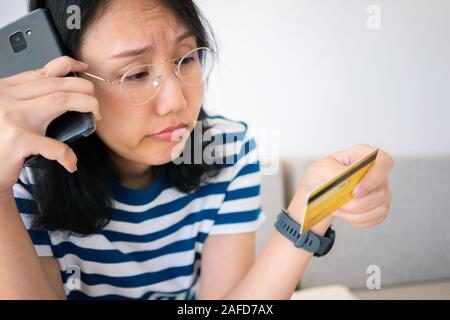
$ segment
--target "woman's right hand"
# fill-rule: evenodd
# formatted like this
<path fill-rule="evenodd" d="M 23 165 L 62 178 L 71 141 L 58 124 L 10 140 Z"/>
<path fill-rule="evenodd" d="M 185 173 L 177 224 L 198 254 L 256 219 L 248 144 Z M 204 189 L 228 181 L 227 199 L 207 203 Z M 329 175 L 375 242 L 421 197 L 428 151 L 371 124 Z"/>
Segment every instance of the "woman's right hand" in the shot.
<path fill-rule="evenodd" d="M 85 113 L 93 113 L 97 121 L 101 119 L 98 102 L 94 95 L 94 87 L 92 83 L 85 79 L 73 77 L 64 77 L 69 73 L 86 71 L 87 65 L 66 56 L 55 59 L 42 68 L 38 70 L 21 73 L 7 78 L 0 79 L 0 193 L 10 192 L 17 181 L 25 161 L 29 156 L 40 155 L 50 160 L 56 160 L 67 170 L 72 173 L 76 171 L 77 156 L 67 144 L 45 136 L 48 125 L 55 119 L 69 111 L 73 111 Z"/>

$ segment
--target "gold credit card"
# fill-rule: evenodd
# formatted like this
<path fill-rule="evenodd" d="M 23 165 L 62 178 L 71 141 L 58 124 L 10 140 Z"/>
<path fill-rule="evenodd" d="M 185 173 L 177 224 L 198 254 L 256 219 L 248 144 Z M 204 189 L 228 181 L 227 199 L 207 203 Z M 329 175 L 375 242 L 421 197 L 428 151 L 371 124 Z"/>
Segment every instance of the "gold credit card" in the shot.
<path fill-rule="evenodd" d="M 362 178 L 374 164 L 379 150 L 376 149 L 367 156 L 345 169 L 335 177 L 329 180 L 311 192 L 308 198 L 306 211 L 303 217 L 300 233 L 302 234 L 308 231 L 314 226 L 352 199 L 352 192 L 353 190 Z"/>

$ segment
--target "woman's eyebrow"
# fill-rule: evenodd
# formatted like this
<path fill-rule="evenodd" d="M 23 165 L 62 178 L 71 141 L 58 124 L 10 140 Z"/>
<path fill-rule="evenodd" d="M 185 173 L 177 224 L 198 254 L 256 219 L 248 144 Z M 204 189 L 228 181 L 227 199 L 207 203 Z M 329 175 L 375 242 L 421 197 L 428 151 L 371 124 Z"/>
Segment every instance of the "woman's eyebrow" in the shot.
<path fill-rule="evenodd" d="M 140 55 L 147 52 L 152 50 L 152 47 L 150 46 L 142 46 L 144 47 L 140 47 L 126 50 L 116 54 L 111 55 L 108 59 L 113 59 Z"/>
<path fill-rule="evenodd" d="M 116 53 L 109 57 L 109 59 L 113 59 L 140 55 L 148 52 L 152 50 L 154 46 L 143 46 Z M 184 40 L 188 38 L 193 37 L 195 36 L 192 31 L 187 31 L 184 33 L 176 39 L 175 44 L 178 44 Z"/>
<path fill-rule="evenodd" d="M 176 44 L 178 44 L 183 41 L 183 40 L 187 38 L 194 37 L 195 35 L 192 31 L 188 30 L 176 39 Z"/>

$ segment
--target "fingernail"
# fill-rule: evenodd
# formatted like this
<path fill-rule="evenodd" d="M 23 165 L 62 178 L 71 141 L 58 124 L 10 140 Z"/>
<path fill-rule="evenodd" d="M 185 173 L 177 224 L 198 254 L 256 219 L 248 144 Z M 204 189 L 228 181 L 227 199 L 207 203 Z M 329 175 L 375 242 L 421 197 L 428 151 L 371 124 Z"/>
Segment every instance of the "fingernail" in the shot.
<path fill-rule="evenodd" d="M 353 191 L 353 196 L 357 198 L 358 198 L 364 195 L 365 194 L 365 190 L 360 186 L 358 185 Z"/>

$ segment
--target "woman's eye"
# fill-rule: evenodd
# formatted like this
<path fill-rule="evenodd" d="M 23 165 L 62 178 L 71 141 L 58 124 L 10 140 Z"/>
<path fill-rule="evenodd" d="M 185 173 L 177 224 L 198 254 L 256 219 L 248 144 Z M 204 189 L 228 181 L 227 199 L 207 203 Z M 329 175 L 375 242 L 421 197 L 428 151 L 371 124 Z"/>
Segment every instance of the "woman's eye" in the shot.
<path fill-rule="evenodd" d="M 185 57 L 181 62 L 182 65 L 192 63 L 196 61 L 195 57 L 191 56 L 187 56 L 189 57 Z"/>
<path fill-rule="evenodd" d="M 140 72 L 133 75 L 126 77 L 126 80 L 131 81 L 136 81 L 140 80 L 145 79 L 148 77 L 149 73 L 147 72 Z"/>

